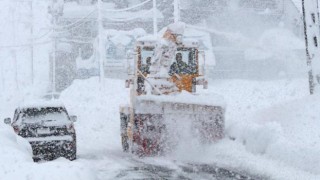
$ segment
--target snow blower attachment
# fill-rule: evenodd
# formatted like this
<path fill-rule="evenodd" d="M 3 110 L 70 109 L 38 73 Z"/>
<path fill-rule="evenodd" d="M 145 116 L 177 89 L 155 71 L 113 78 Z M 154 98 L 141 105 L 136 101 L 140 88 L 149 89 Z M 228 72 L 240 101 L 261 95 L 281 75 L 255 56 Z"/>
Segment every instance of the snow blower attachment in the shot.
<path fill-rule="evenodd" d="M 198 42 L 194 40 L 188 41 L 182 41 L 182 34 L 176 33 L 179 27 L 171 25 L 160 40 L 153 38 L 143 38 L 138 41 L 136 45 L 136 52 L 134 60 L 134 67 L 129 79 L 126 81 L 127 87 L 131 87 L 130 96 L 130 105 L 120 107 L 121 127 L 122 147 L 125 152 L 132 152 L 142 156 L 157 155 L 172 151 L 183 136 L 179 131 L 183 131 L 188 128 L 193 137 L 197 137 L 201 143 L 212 143 L 224 137 L 224 113 L 225 111 L 222 98 L 216 95 L 211 95 L 196 93 L 197 85 L 202 85 L 205 89 L 208 83 L 204 77 L 204 55 L 200 63 L 200 53 L 198 49 Z"/>

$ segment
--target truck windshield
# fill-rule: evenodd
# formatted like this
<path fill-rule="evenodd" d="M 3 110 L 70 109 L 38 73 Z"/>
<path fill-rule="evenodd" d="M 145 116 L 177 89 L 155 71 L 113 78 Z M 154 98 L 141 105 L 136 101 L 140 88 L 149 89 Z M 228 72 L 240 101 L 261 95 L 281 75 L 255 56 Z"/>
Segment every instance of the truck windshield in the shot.
<path fill-rule="evenodd" d="M 196 60 L 196 58 L 195 49 L 189 48 L 179 48 L 176 54 L 180 53 L 182 56 L 182 58 L 183 62 L 187 63 L 190 67 L 191 66 L 197 63 Z"/>
<path fill-rule="evenodd" d="M 181 47 L 183 48 L 178 48 L 175 54 L 182 54 L 181 55 L 181 59 L 188 67 L 188 74 L 192 74 L 197 73 L 197 66 L 198 64 L 196 56 L 197 56 L 196 49 L 194 48 L 189 48 Z M 144 69 L 146 69 L 145 67 L 153 63 L 152 61 L 154 61 L 153 57 L 155 53 L 154 54 L 154 49 L 156 48 L 149 46 L 151 47 L 143 47 L 141 51 L 140 58 L 138 64 L 139 69 L 143 72 L 147 70 Z M 171 62 L 172 63 L 176 61 L 176 55 L 173 56 L 175 57 L 172 57 Z M 148 61 L 149 59 L 149 63 Z"/>
<path fill-rule="evenodd" d="M 178 48 L 176 52 L 175 58 L 170 67 L 169 75 L 178 74 L 196 74 L 198 65 L 197 66 L 196 50 L 192 48 Z"/>

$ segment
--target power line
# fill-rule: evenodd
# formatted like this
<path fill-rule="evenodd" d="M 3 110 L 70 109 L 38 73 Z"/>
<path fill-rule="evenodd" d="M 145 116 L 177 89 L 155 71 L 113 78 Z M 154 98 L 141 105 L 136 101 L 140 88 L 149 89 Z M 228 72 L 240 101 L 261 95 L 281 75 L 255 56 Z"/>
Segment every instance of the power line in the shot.
<path fill-rule="evenodd" d="M 97 9 L 92 10 L 89 14 L 73 23 L 68 25 L 59 27 L 60 28 L 55 30 L 61 31 L 59 30 L 62 29 L 70 28 L 75 28 L 75 27 L 71 27 L 77 25 L 76 28 L 77 27 L 83 24 L 85 22 L 83 22 L 79 24 L 78 23 L 86 19 L 91 16 L 91 15 L 97 11 Z M 120 9 L 102 9 L 102 11 L 107 12 L 122 12 L 134 9 L 142 6 L 149 2 L 151 2 L 151 0 L 147 0 L 141 3 L 128 8 Z M 115 19 L 110 18 L 106 18 L 108 19 L 116 21 L 129 21 L 134 19 L 141 18 L 142 15 L 139 16 L 141 17 L 137 17 L 128 19 L 119 19 L 115 18 Z M 146 14 L 145 12 L 143 15 Z M 67 29 L 66 31 L 68 31 Z"/>
<path fill-rule="evenodd" d="M 59 29 L 56 29 L 56 30 L 68 28 L 73 26 L 86 19 L 90 16 L 95 12 L 98 11 L 96 9 L 94 10 L 84 17 L 80 19 L 73 23 L 69 24 L 68 25 L 59 27 Z M 80 23 L 82 24 L 85 22 Z"/>
<path fill-rule="evenodd" d="M 23 47 L 23 48 L 18 50 L 19 53 L 21 53 L 25 52 L 28 48 L 27 47 Z M 4 60 L 10 57 L 11 56 L 13 55 L 10 53 L 8 55 L 4 57 L 4 58 L 0 56 L 2 60 L 3 58 Z"/>
<path fill-rule="evenodd" d="M 26 44 L 12 45 L 4 45 L 0 46 L 0 50 L 1 49 L 10 48 L 8 49 L 12 48 L 27 47 L 33 45 L 41 45 L 50 43 L 53 41 L 47 41 L 43 42 L 33 43 Z"/>
<path fill-rule="evenodd" d="M 84 41 L 73 39 L 60 39 L 59 42 L 64 42 L 68 43 L 69 42 L 81 44 L 88 44 L 94 42 L 94 40 L 88 41 Z"/>
<path fill-rule="evenodd" d="M 103 11 L 114 12 L 122 12 L 134 9 L 142 6 L 147 3 L 151 1 L 152 0 L 147 0 L 139 4 L 135 5 L 134 6 L 122 9 L 102 9 Z"/>
<path fill-rule="evenodd" d="M 103 18 L 113 21 L 123 22 L 130 21 L 137 19 L 144 18 L 144 14 L 145 15 L 152 12 L 154 10 L 150 9 L 152 10 L 148 10 L 143 13 L 136 16 L 124 19 L 125 18 L 111 18 L 106 16 Z"/>
<path fill-rule="evenodd" d="M 38 37 L 36 37 L 30 40 L 34 40 L 41 39 L 46 36 L 52 32 L 52 30 L 49 30 L 49 31 Z"/>
<path fill-rule="evenodd" d="M 89 13 L 89 14 L 73 23 L 68 25 L 59 27 L 59 29 L 55 29 L 59 31 L 59 33 L 66 32 L 70 31 L 70 30 L 79 26 L 86 22 L 82 20 L 84 20 L 91 16 L 91 15 L 97 11 L 97 9 L 94 10 Z M 0 48 L 3 49 L 8 48 L 12 48 L 27 47 L 33 45 L 39 45 L 51 43 L 53 41 L 46 41 L 44 42 L 33 43 L 14 45 L 0 45 Z M 102 11 L 115 12 L 122 12 L 134 9 L 144 5 L 145 4 L 151 1 L 152 0 L 147 0 L 143 2 L 134 6 L 127 8 L 115 10 L 116 9 L 106 9 Z M 115 18 L 105 17 L 103 17 L 112 21 L 117 21 L 121 22 L 130 21 L 136 19 L 142 18 L 143 16 L 144 15 L 151 12 L 151 10 L 149 10 L 143 13 L 138 16 L 137 16 L 125 19 Z M 34 38 L 33 39 L 33 40 L 40 39 L 46 36 L 52 32 L 52 30 L 51 30 L 46 33 L 38 37 Z M 69 40 L 67 41 L 78 43 L 90 43 L 90 41 L 86 42 L 86 41 L 73 40 Z M 61 30 L 61 31 L 58 30 L 62 29 Z"/>

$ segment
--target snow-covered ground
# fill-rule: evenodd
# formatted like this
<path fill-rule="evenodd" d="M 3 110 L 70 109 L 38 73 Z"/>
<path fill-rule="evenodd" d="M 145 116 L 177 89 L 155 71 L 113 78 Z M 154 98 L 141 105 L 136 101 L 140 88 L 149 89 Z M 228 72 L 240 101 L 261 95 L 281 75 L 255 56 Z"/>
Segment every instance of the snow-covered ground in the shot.
<path fill-rule="evenodd" d="M 129 92 L 124 87 L 124 81 L 116 79 L 105 79 L 104 86 L 100 85 L 98 77 L 85 80 L 75 80 L 72 85 L 62 92 L 61 97 L 70 114 L 78 115 L 78 121 L 74 124 L 77 132 L 78 159 L 71 162 L 63 158 L 48 162 L 33 163 L 31 156 L 31 147 L 25 140 L 15 135 L 12 128 L 0 122 L 0 180 L 72 180 L 76 179 L 91 180 L 148 178 L 155 179 L 161 179 L 154 170 L 146 174 L 144 170 L 148 165 L 152 168 L 156 166 L 168 167 L 170 171 L 174 171 L 173 179 L 178 179 L 182 174 L 191 179 L 200 179 L 190 174 L 185 175 L 180 167 L 192 164 L 207 164 L 211 166 L 225 168 L 236 172 L 253 175 L 255 177 L 275 179 L 320 179 L 320 132 L 319 95 L 308 96 L 308 79 L 287 79 L 267 81 L 233 80 L 210 80 L 209 90 L 199 90 L 206 93 L 216 93 L 222 95 L 225 99 L 227 107 L 226 116 L 226 138 L 212 145 L 201 145 L 191 137 L 181 141 L 176 151 L 163 157 L 139 158 L 133 155 L 123 153 L 121 148 L 119 110 L 119 105 L 129 103 Z M 47 2 L 38 0 L 35 4 L 34 35 L 35 43 L 40 43 L 34 47 L 34 87 L 29 87 L 31 80 L 31 65 L 29 61 L 29 47 L 1 50 L 0 55 L 1 59 L 0 66 L 0 105 L 0 121 L 7 117 L 12 117 L 15 108 L 21 100 L 35 100 L 34 94 L 41 94 L 46 91 L 49 84 L 49 54 L 50 44 L 42 45 L 50 39 L 50 19 L 47 14 Z M 241 33 L 221 33 L 211 28 L 212 32 L 218 35 L 225 36 L 232 42 L 238 42 L 239 46 L 244 49 L 245 59 L 255 61 L 274 59 L 285 62 L 288 73 L 305 72 L 305 60 L 292 54 L 292 50 L 299 50 L 304 49 L 304 42 L 282 27 L 265 31 L 260 39 L 251 41 Z M 15 4 L 8 5 L 11 0 L 5 0 L 0 3 L 4 7 L 0 14 L 1 24 L 4 28 L 0 32 L 0 41 L 2 46 L 28 44 L 32 37 L 24 24 L 28 22 L 28 10 L 22 11 L 27 4 L 15 8 Z M 65 7 L 70 10 L 65 17 L 87 14 L 93 11 L 94 7 L 81 7 L 80 11 L 72 8 L 71 3 Z M 116 18 L 130 18 L 129 13 Z M 107 4 L 108 9 L 113 8 L 112 4 Z M 14 7 L 18 13 L 13 13 Z M 206 34 L 202 36 L 207 40 Z M 273 64 L 271 68 L 278 66 Z M 189 32 L 194 34 L 199 32 Z"/>
<path fill-rule="evenodd" d="M 14 135 L 13 130 L 1 124 L 0 129 L 2 139 L 0 149 L 0 162 L 7 162 L 0 167 L 0 175 L 6 179 L 28 179 L 29 176 L 33 179 L 90 179 L 94 179 L 96 174 L 98 179 L 113 179 L 141 163 L 145 163 L 166 166 L 173 168 L 180 163 L 199 163 L 214 164 L 218 166 L 273 179 L 320 179 L 319 143 L 320 133 L 317 129 L 320 124 L 318 120 L 320 116 L 318 112 L 320 96 L 308 96 L 308 84 L 307 79 L 299 79 L 268 81 L 227 80 L 212 80 L 208 90 L 200 90 L 208 93 L 214 92 L 224 96 L 227 104 L 226 121 L 226 130 L 229 137 L 235 138 L 235 140 L 225 139 L 213 145 L 207 146 L 202 146 L 189 140 L 182 142 L 178 149 L 172 154 L 162 157 L 140 159 L 132 155 L 123 153 L 121 149 L 120 133 L 119 108 L 120 104 L 128 103 L 128 90 L 125 89 L 123 80 L 111 79 L 105 79 L 104 86 L 100 86 L 98 77 L 85 80 L 77 80 L 66 90 L 62 93 L 60 98 L 65 104 L 69 112 L 78 116 L 76 126 L 78 145 L 78 160 L 71 162 L 61 158 L 55 161 L 36 164 L 32 162 L 30 148 L 24 140 Z M 130 171 L 125 178 L 144 178 L 143 174 Z M 0 108 L 0 114 L 13 114 L 13 112 L 3 112 L 13 108 Z M 0 104 L 7 104 L 3 100 Z M 15 106 L 14 102 L 9 106 Z"/>
<path fill-rule="evenodd" d="M 224 95 L 227 103 L 226 129 L 229 136 L 236 138 L 235 142 L 227 139 L 208 147 L 190 147 L 190 143 L 185 143 L 173 154 L 166 157 L 151 159 L 152 162 L 158 162 L 168 161 L 169 164 L 176 160 L 184 162 L 192 162 L 215 163 L 221 166 L 245 171 L 277 179 L 306 179 L 315 179 L 319 178 L 318 152 L 319 148 L 318 142 L 320 133 L 316 131 L 318 115 L 316 109 L 318 109 L 317 101 L 319 97 L 308 97 L 308 86 L 306 78 L 289 80 L 267 81 L 263 82 L 239 80 L 226 80 L 212 81 L 208 91 Z M 95 167 L 104 175 L 109 173 L 111 180 L 122 169 L 129 168 L 133 163 L 122 158 L 131 158 L 121 152 L 118 106 L 128 102 L 128 92 L 123 87 L 123 81 L 107 79 L 103 89 L 98 84 L 98 79 L 93 78 L 88 80 L 76 81 L 70 88 L 63 92 L 61 98 L 65 100 L 66 105 L 71 112 L 75 113 L 80 117 L 76 128 L 79 135 L 79 160 Z"/>
<path fill-rule="evenodd" d="M 34 163 L 32 159 L 32 152 L 31 147 L 27 141 L 19 136 L 15 135 L 12 128 L 1 123 L 0 128 L 0 138 L 1 136 L 0 145 L 0 180 L 55 180 L 72 179 L 87 180 L 92 179 L 96 179 L 96 176 L 91 169 L 91 168 L 80 162 L 71 162 L 65 159 L 60 158 L 52 162 L 42 163 Z"/>

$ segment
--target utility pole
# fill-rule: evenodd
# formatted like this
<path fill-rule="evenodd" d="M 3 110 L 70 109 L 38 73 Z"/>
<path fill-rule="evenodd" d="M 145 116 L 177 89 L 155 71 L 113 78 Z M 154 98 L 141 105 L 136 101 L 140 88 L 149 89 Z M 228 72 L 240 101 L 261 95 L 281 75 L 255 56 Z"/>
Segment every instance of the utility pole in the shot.
<path fill-rule="evenodd" d="M 156 36 L 158 32 L 158 28 L 157 17 L 157 4 L 156 0 L 153 0 L 153 24 L 154 36 Z"/>
<path fill-rule="evenodd" d="M 314 94 L 316 92 L 320 93 L 320 59 L 319 38 L 320 32 L 319 27 L 320 29 L 319 22 L 319 14 L 318 1 L 316 0 L 302 0 L 303 17 L 304 25 L 305 42 L 306 46 L 306 50 L 307 62 L 308 70 L 309 84 L 310 94 Z"/>
<path fill-rule="evenodd" d="M 12 56 L 15 68 L 15 71 L 14 76 L 16 88 L 19 90 L 19 84 L 18 69 L 17 54 L 16 49 L 12 49 L 10 53 L 11 53 L 11 58 Z M 16 5 L 15 7 L 11 9 L 11 15 L 12 25 L 13 41 L 15 45 L 16 43 L 16 18 L 15 20 Z"/>
<path fill-rule="evenodd" d="M 34 80 L 34 49 L 33 42 L 34 44 L 33 36 L 33 32 L 34 34 L 33 29 L 34 25 L 33 18 L 33 0 L 30 0 L 29 4 L 30 6 L 30 16 L 31 22 L 30 26 L 31 24 L 30 32 L 31 36 L 30 55 L 31 73 L 31 83 L 33 86 Z"/>
<path fill-rule="evenodd" d="M 98 51 L 96 51 L 99 62 L 100 82 L 103 88 L 104 82 L 105 73 L 104 70 L 104 55 L 102 54 L 105 50 L 104 49 L 103 33 L 104 33 L 103 21 L 101 11 L 102 0 L 98 0 L 97 6 L 98 10 L 98 17 L 97 21 L 98 27 L 98 36 L 97 41 Z"/>
<path fill-rule="evenodd" d="M 58 36 L 57 38 L 56 28 L 58 21 L 59 17 L 62 16 L 63 12 L 63 1 L 56 0 L 52 0 L 52 2 L 48 9 L 49 11 L 49 15 L 50 13 L 52 17 L 53 31 L 53 36 L 52 34 L 53 43 L 52 62 L 52 93 L 55 93 L 56 91 L 56 58 L 57 40 Z"/>
<path fill-rule="evenodd" d="M 174 21 L 175 23 L 180 21 L 181 20 L 180 17 L 181 19 L 180 14 L 180 0 L 174 0 Z"/>

